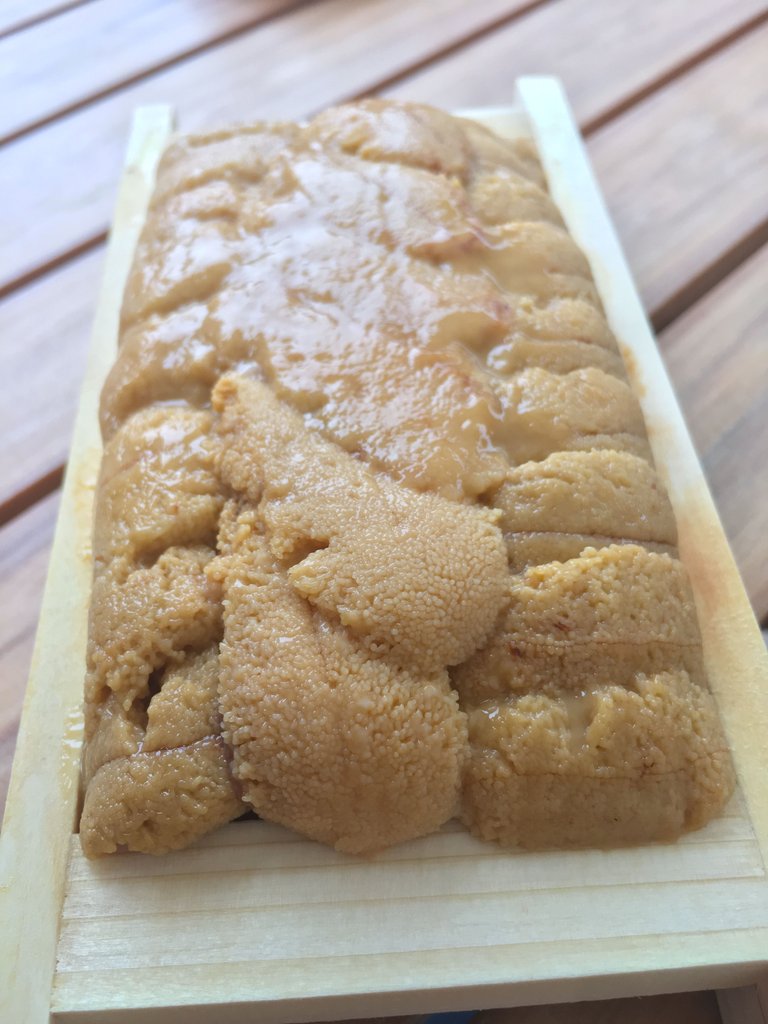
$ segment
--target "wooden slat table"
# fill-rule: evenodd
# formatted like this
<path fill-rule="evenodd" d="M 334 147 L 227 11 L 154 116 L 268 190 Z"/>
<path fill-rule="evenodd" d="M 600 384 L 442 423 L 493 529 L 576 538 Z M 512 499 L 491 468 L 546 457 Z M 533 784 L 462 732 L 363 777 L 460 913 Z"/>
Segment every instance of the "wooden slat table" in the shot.
<path fill-rule="evenodd" d="M 66 455 L 111 206 L 131 110 L 141 102 L 172 101 L 185 129 L 232 119 L 302 117 L 330 103 L 374 93 L 456 107 L 509 102 L 515 76 L 531 72 L 557 73 L 565 82 L 693 432 L 757 615 L 768 628 L 768 195 L 764 185 L 768 154 L 768 4 L 761 0 L 652 0 L 640 6 L 631 0 L 395 0 L 140 0 L 127 6 L 116 0 L 7 0 L 0 11 L 0 58 L 6 102 L 0 111 L 0 169 L 6 192 L 0 260 L 0 801 L 4 796 Z M 720 1020 L 713 993 L 482 1015 L 484 1024 L 672 1020 L 706 1024 Z"/>

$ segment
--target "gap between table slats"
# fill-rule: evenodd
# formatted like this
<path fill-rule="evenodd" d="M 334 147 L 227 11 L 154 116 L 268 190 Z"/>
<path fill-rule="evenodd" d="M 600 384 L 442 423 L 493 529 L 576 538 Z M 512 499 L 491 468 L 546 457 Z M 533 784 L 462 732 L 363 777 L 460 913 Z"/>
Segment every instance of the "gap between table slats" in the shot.
<path fill-rule="evenodd" d="M 94 0 L 71 0 L 62 2 L 55 0 L 3 0 L 0 10 L 0 39 L 21 31 L 25 31 L 66 12 Z"/>
<path fill-rule="evenodd" d="M 14 102 L 0 110 L 0 145 L 15 140 L 89 104 L 101 100 L 120 89 L 267 23 L 271 19 L 288 15 L 312 0 L 222 0 L 196 8 L 184 0 L 134 0 L 128 9 L 122 0 L 100 0 L 84 5 L 78 5 L 20 37 L 0 38 L 0 57 L 14 93 Z M 81 48 L 85 40 L 91 51 L 90 60 L 83 62 Z M 116 49 L 109 44 L 118 33 L 121 43 Z M 56 89 L 51 89 L 51 79 L 55 77 Z"/>
<path fill-rule="evenodd" d="M 220 23 L 209 31 L 207 24 L 198 26 L 186 0 L 144 0 L 133 4 L 127 20 L 123 0 L 104 0 L 89 7 L 75 10 L 52 26 L 41 26 L 39 37 L 27 36 L 21 41 L 0 42 L 0 60 L 11 64 L 15 103 L 4 112 L 0 111 L 0 143 L 10 142 L 135 83 L 170 68 L 227 41 L 246 35 L 273 19 L 289 17 L 312 0 L 260 0 L 259 5 L 238 0 L 220 0 L 205 10 L 207 18 L 215 14 Z M 466 13 L 457 8 L 467 26 L 466 31 L 442 49 L 429 50 L 411 66 L 414 70 L 511 22 L 523 14 L 555 0 L 490 0 Z M 122 18 L 136 38 L 122 38 L 118 54 L 83 65 L 76 48 L 77 40 L 104 37 Z M 39 68 L 46 50 L 59 60 L 55 93 L 40 79 Z M 367 11 L 371 23 L 388 14 L 386 9 Z M 450 20 L 449 4 L 443 3 L 443 17 Z M 20 80 L 13 83 L 14 70 Z"/>

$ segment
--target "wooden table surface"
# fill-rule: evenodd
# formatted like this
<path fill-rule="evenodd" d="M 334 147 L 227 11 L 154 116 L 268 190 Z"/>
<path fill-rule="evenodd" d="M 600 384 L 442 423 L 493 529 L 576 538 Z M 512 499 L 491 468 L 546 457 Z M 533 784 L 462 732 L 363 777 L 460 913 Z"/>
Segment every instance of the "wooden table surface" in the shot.
<path fill-rule="evenodd" d="M 132 109 L 139 103 L 173 102 L 183 129 L 241 119 L 303 117 L 330 103 L 374 93 L 454 107 L 509 103 L 517 74 L 556 73 L 565 83 L 688 419 L 759 621 L 768 627 L 768 4 L 759 0 L 410 0 L 41 0 L 4 0 L 0 7 L 0 57 L 4 101 L 0 108 L 0 177 L 5 191 L 0 254 L 0 803 L 4 797 L 58 502 L 58 493 L 84 360 L 106 233 Z M 507 1011 L 495 1020 L 527 1022 L 670 1021 L 709 1024 L 720 1020 L 713 993 L 534 1011 Z"/>

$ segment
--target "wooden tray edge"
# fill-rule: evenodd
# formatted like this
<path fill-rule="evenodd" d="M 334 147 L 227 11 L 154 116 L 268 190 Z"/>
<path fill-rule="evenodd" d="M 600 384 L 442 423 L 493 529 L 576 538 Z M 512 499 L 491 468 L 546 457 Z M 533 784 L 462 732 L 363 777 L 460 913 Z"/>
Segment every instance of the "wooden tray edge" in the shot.
<path fill-rule="evenodd" d="M 172 111 L 167 105 L 140 108 L 134 117 L 104 267 L 84 382 L 82 387 L 21 718 L 0 839 L 0 920 L 6 924 L 0 933 L 0 1020 L 36 1024 L 49 1021 L 50 999 L 70 840 L 78 801 L 82 690 L 86 643 L 87 615 L 73 613 L 73 607 L 88 608 L 91 581 L 91 525 L 93 497 L 101 453 L 98 408 L 100 387 L 115 356 L 122 294 L 152 191 L 157 163 L 172 126 Z"/>

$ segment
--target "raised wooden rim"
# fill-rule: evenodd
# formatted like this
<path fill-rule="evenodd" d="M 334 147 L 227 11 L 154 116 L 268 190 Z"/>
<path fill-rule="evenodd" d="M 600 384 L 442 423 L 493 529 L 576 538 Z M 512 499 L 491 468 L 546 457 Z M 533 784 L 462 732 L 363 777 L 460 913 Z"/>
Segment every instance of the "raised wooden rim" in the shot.
<path fill-rule="evenodd" d="M 93 326 L 91 346 L 74 431 L 22 713 L 0 840 L 0 1021 L 29 1024 L 48 1021 L 57 942 L 70 841 L 78 802 L 79 755 L 82 726 L 82 692 L 91 573 L 91 527 L 93 495 L 101 454 L 97 404 L 101 385 L 115 357 L 122 294 L 154 184 L 156 167 L 172 125 L 171 107 L 157 106 L 138 109 L 132 126 Z"/>

